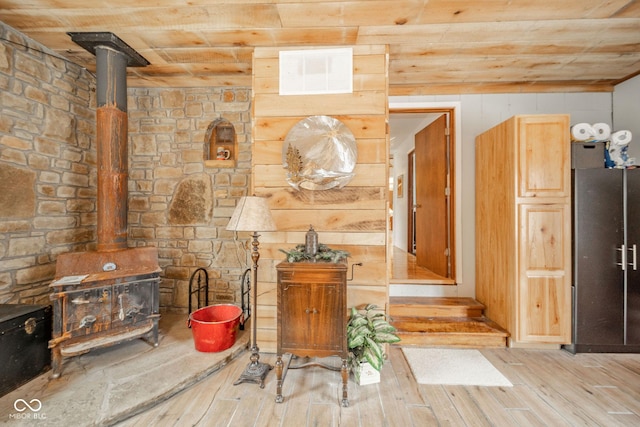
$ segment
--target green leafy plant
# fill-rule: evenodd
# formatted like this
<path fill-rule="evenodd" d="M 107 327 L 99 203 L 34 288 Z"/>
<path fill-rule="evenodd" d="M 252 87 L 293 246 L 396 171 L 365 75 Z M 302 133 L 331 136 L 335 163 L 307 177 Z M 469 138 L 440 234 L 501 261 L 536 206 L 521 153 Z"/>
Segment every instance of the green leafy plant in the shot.
<path fill-rule="evenodd" d="M 400 339 L 396 334 L 396 328 L 389 323 L 384 312 L 378 310 L 378 307 L 372 304 L 368 304 L 361 311 L 352 306 L 350 318 L 347 325 L 347 340 L 349 352 L 349 362 L 352 367 L 356 367 L 362 362 L 367 362 L 376 370 L 380 371 L 386 357 L 384 350 L 384 344 L 398 343 Z"/>
<path fill-rule="evenodd" d="M 286 255 L 287 262 L 318 261 L 332 262 L 337 263 L 350 256 L 349 252 L 341 250 L 335 250 L 330 248 L 324 244 L 319 244 L 317 253 L 314 255 L 309 255 L 305 253 L 305 244 L 299 244 L 294 249 L 287 251 L 282 249 L 278 249 Z"/>

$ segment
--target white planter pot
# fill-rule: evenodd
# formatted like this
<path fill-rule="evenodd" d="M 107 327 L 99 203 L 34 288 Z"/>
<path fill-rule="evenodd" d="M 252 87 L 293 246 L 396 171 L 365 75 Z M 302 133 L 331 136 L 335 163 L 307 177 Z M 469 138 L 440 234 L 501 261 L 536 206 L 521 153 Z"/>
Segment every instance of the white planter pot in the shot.
<path fill-rule="evenodd" d="M 375 369 L 367 362 L 361 362 L 359 366 L 353 369 L 356 383 L 360 385 L 365 385 L 379 383 L 380 381 L 380 372 Z"/>

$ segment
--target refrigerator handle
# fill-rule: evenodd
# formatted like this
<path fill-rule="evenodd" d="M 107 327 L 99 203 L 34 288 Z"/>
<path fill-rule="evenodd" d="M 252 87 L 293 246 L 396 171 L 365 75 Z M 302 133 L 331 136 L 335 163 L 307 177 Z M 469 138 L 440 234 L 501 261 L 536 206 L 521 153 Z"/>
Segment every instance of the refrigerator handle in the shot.
<path fill-rule="evenodd" d="M 616 248 L 617 250 L 621 252 L 621 262 L 619 263 L 616 264 L 620 266 L 623 271 L 626 270 L 627 261 L 626 260 L 626 253 L 625 246 L 623 243 L 620 248 Z"/>
<path fill-rule="evenodd" d="M 632 266 L 633 270 L 636 271 L 637 269 L 637 248 L 636 244 L 633 244 L 631 249 L 628 250 L 631 252 L 632 263 L 631 261 L 628 265 Z"/>

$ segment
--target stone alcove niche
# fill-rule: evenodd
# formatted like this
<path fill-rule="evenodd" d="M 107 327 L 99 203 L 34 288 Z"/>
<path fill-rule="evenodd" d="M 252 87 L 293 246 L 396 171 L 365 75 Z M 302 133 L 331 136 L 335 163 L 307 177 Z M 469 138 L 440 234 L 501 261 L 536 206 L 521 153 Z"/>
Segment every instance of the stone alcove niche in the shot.
<path fill-rule="evenodd" d="M 238 153 L 238 148 L 235 128 L 231 122 L 224 118 L 219 118 L 210 123 L 205 134 L 204 149 L 203 155 L 206 167 L 235 167 Z"/>

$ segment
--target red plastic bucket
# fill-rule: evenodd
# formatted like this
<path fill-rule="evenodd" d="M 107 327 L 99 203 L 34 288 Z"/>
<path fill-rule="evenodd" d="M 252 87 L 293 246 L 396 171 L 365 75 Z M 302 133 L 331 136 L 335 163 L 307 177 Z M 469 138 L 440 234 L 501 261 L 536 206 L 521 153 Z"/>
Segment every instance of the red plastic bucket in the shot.
<path fill-rule="evenodd" d="M 189 318 L 193 335 L 196 350 L 202 352 L 218 352 L 230 348 L 235 342 L 237 333 L 242 315 L 242 311 L 240 307 L 230 304 L 216 304 L 199 309 L 190 314 Z"/>

